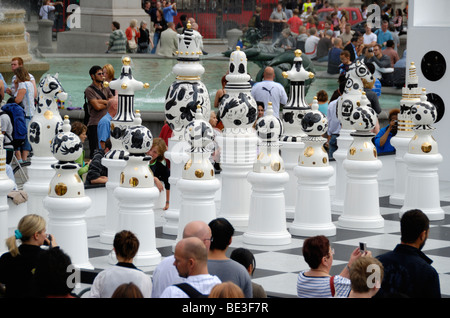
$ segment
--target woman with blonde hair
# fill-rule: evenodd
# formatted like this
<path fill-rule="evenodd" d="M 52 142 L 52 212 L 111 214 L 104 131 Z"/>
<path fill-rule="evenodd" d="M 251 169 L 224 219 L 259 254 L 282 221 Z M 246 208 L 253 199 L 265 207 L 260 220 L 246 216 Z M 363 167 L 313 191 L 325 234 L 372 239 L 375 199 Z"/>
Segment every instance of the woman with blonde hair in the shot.
<path fill-rule="evenodd" d="M 132 19 L 129 26 L 126 30 L 125 34 L 127 38 L 127 51 L 130 53 L 135 53 L 137 52 L 138 44 L 138 38 L 141 36 L 137 27 L 137 21 L 136 19 Z"/>
<path fill-rule="evenodd" d="M 0 283 L 6 285 L 6 297 L 15 298 L 30 297 L 30 286 L 33 276 L 33 272 L 36 266 L 38 258 L 45 251 L 40 247 L 43 245 L 48 245 L 51 247 L 57 247 L 54 237 L 46 234 L 46 222 L 43 217 L 36 214 L 29 214 L 21 218 L 13 236 L 9 237 L 6 241 L 9 252 L 4 253 L 0 258 Z M 23 242 L 17 247 L 17 239 Z"/>

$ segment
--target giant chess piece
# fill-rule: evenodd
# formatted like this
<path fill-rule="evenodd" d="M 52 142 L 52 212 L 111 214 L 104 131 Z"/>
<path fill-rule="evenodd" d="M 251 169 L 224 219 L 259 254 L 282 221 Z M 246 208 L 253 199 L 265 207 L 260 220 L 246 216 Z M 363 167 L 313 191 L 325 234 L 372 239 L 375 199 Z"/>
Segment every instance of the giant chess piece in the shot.
<path fill-rule="evenodd" d="M 7 251 L 6 246 L 4 243 L 7 238 L 9 237 L 8 232 L 8 212 L 9 208 L 7 200 L 8 200 L 7 194 L 14 189 L 15 185 L 13 181 L 9 178 L 6 172 L 6 151 L 3 146 L 4 139 L 4 135 L 0 133 L 0 242 L 2 242 L 0 245 L 0 255 Z"/>
<path fill-rule="evenodd" d="M 302 120 L 302 128 L 307 137 L 302 138 L 305 144 L 305 148 L 303 152 L 299 157 L 298 164 L 294 170 L 298 182 L 297 193 L 297 202 L 295 208 L 295 215 L 294 220 L 289 229 L 290 233 L 294 235 L 307 237 L 317 235 L 334 236 L 336 233 L 336 226 L 332 223 L 331 214 L 331 207 L 329 181 L 335 171 L 329 164 L 328 154 L 322 146 L 327 140 L 321 136 L 327 131 L 328 125 L 327 118 L 318 110 L 319 106 L 315 96 L 311 111 L 305 114 Z"/>
<path fill-rule="evenodd" d="M 256 122 L 256 128 L 257 134 L 261 141 L 259 145 L 259 154 L 253 167 L 253 171 L 249 172 L 247 177 L 252 186 L 248 226 L 243 236 L 243 241 L 246 244 L 259 245 L 283 245 L 291 243 L 291 236 L 287 230 L 285 208 L 284 185 L 289 181 L 289 174 L 285 171 L 283 160 L 279 153 L 279 139 L 283 129 L 283 125 L 280 119 L 273 115 L 273 110 L 272 105 L 270 101 L 265 115 Z"/>
<path fill-rule="evenodd" d="M 63 131 L 55 136 L 50 146 L 53 153 L 58 162 L 52 166 L 55 171 L 48 190 L 48 195 L 43 201 L 44 206 L 49 212 L 49 218 L 47 232 L 53 234 L 58 241 L 59 246 L 71 257 L 72 262 L 76 267 L 90 269 L 95 268 L 90 264 L 88 251 L 86 213 L 91 205 L 91 199 L 85 195 L 84 184 L 78 174 L 79 165 L 74 161 L 81 156 L 83 148 L 82 143 L 77 135 L 70 132 L 71 128 L 68 116 L 65 116 L 63 127 Z"/>
<path fill-rule="evenodd" d="M 58 108 L 57 100 L 65 101 L 68 95 L 64 90 L 58 79 L 58 74 L 52 75 L 47 74 L 42 78 L 37 87 L 37 100 L 36 109 L 32 117 L 28 126 L 28 138 L 33 150 L 33 155 L 31 158 L 31 164 L 28 168 L 28 180 L 24 185 L 24 190 L 28 195 L 28 207 L 33 207 L 33 213 L 39 214 L 46 219 L 48 213 L 43 206 L 42 200 L 47 196 L 49 186 L 53 173 L 52 165 L 57 162 L 53 155 L 49 146 L 51 142 L 57 133 L 61 132 L 62 120 Z M 24 114 L 28 116 L 31 114 Z"/>
<path fill-rule="evenodd" d="M 211 152 L 209 148 L 212 143 L 214 138 L 214 134 L 212 126 L 203 117 L 200 106 L 197 111 L 195 119 L 188 124 L 185 129 L 185 139 L 191 146 L 189 154 L 190 158 L 185 165 L 182 174 L 182 178 L 178 181 L 177 185 L 181 194 L 181 206 L 179 215 L 178 234 L 177 240 L 183 239 L 183 232 L 185 225 L 192 221 L 199 220 L 203 221 L 207 224 L 212 220 L 216 218 L 216 210 L 215 195 L 220 186 L 219 180 L 215 178 L 214 168 L 210 160 Z"/>
<path fill-rule="evenodd" d="M 219 104 L 219 116 L 224 126 L 223 135 L 217 138 L 221 153 L 220 165 L 222 169 L 221 173 L 222 183 L 219 215 L 227 219 L 235 226 L 246 226 L 248 222 L 250 204 L 251 186 L 247 179 L 247 174 L 252 170 L 257 150 L 257 136 L 252 126 L 256 120 L 257 105 L 251 93 L 250 77 L 247 72 L 247 59 L 245 54 L 238 46 L 229 59 L 229 72 L 226 76 L 227 83 L 225 87 L 226 93 Z"/>
<path fill-rule="evenodd" d="M 133 125 L 135 117 L 134 102 L 134 95 L 135 91 L 150 87 L 148 84 L 135 80 L 132 75 L 131 62 L 130 57 L 126 56 L 122 60 L 122 64 L 121 73 L 119 78 L 110 82 L 105 82 L 103 86 L 110 87 L 118 92 L 118 108 L 117 113 L 111 120 L 111 148 L 102 160 L 103 165 L 108 168 L 108 180 L 106 184 L 107 195 L 105 229 L 101 232 L 100 241 L 106 244 L 112 244 L 114 237 L 117 232 L 118 220 L 118 205 L 114 193 L 115 189 L 119 186 L 119 180 L 121 172 L 126 164 L 124 158 L 129 154 L 123 146 L 123 138 L 126 132 L 127 128 Z"/>
<path fill-rule="evenodd" d="M 177 235 L 178 231 L 178 223 L 181 199 L 181 195 L 177 187 L 177 182 L 181 179 L 183 168 L 189 157 L 185 149 L 189 147 L 184 140 L 184 130 L 187 124 L 193 121 L 199 105 L 204 118 L 209 118 L 211 109 L 208 89 L 201 80 L 201 75 L 206 71 L 200 62 L 200 56 L 203 54 L 200 47 L 201 35 L 194 31 L 189 22 L 183 34 L 178 35 L 178 44 L 177 59 L 178 63 L 174 65 L 172 71 L 176 75 L 176 79 L 168 89 L 165 102 L 165 119 L 173 132 L 173 136 L 168 141 L 168 149 L 165 153 L 165 157 L 170 161 L 171 173 L 169 178 L 170 188 L 170 205 L 168 210 L 163 214 L 166 222 L 163 226 L 163 233 L 171 235 Z"/>
<path fill-rule="evenodd" d="M 335 191 L 332 203 L 332 210 L 336 212 L 342 212 L 345 197 L 346 185 L 346 175 L 342 165 L 347 156 L 348 151 L 353 141 L 351 134 L 350 133 L 354 130 L 350 122 L 350 117 L 352 113 L 357 107 L 357 102 L 359 102 L 364 88 L 363 81 L 373 82 L 373 76 L 363 61 L 355 61 L 350 67 L 346 76 L 346 83 L 344 93 L 339 97 L 337 105 L 337 116 L 341 123 L 341 128 L 337 142 L 338 148 L 333 155 L 336 161 L 336 178 Z"/>
<path fill-rule="evenodd" d="M 134 125 L 127 128 L 123 137 L 123 146 L 128 154 L 125 158 L 126 165 L 120 175 L 120 185 L 113 191 L 118 203 L 118 231 L 123 230 L 128 230 L 134 233 L 139 240 L 140 244 L 138 252 L 134 259 L 135 266 L 149 266 L 158 264 L 161 259 L 161 255 L 156 248 L 156 242 L 154 204 L 159 195 L 159 191 L 154 184 L 154 177 L 149 167 L 149 162 L 152 158 L 145 154 L 152 148 L 153 137 L 149 129 L 141 125 L 141 121 L 138 112 L 135 118 Z"/>
<path fill-rule="evenodd" d="M 286 171 L 289 175 L 289 181 L 285 188 L 285 196 L 286 214 L 288 218 L 293 218 L 295 214 L 297 179 L 294 173 L 294 169 L 298 164 L 298 159 L 300 154 L 304 148 L 304 144 L 302 138 L 307 136 L 301 128 L 301 121 L 305 113 L 311 109 L 305 100 L 305 82 L 309 79 L 314 77 L 314 73 L 306 71 L 303 66 L 302 53 L 300 50 L 296 50 L 293 66 L 290 71 L 282 73 L 283 77 L 290 80 L 290 90 L 288 102 L 283 108 L 282 113 L 282 117 L 284 132 L 280 138 L 281 144 L 281 152 L 284 162 Z"/>
<path fill-rule="evenodd" d="M 377 152 L 372 140 L 375 134 L 370 131 L 376 126 L 377 116 L 371 106 L 364 92 L 361 97 L 360 106 L 353 110 L 349 117 L 349 121 L 355 131 L 350 134 L 354 140 L 349 149 L 347 157 L 342 164 L 347 173 L 347 185 L 344 203 L 343 213 L 339 218 L 339 225 L 346 228 L 362 229 L 371 228 L 380 228 L 384 226 L 384 220 L 380 213 L 379 200 L 378 178 L 377 173 L 382 168 L 382 163 L 377 157 Z"/>
<path fill-rule="evenodd" d="M 411 107 L 416 103 L 420 102 L 421 89 L 418 85 L 418 78 L 414 62 L 412 62 L 406 75 L 406 81 L 405 85 L 402 89 L 402 98 L 400 101 L 400 112 L 398 115 L 398 123 L 397 134 L 391 138 L 391 143 L 394 147 L 396 151 L 395 156 L 395 164 L 394 187 L 393 193 L 389 196 L 389 203 L 396 205 L 403 205 L 406 187 L 407 169 L 404 159 L 404 155 L 408 152 L 408 147 L 412 137 L 414 136 L 413 123 L 411 117 Z"/>
<path fill-rule="evenodd" d="M 407 173 L 405 199 L 404 204 L 400 211 L 400 216 L 405 212 L 411 209 L 421 209 L 428 217 L 432 221 L 444 219 L 445 215 L 443 210 L 440 205 L 440 196 L 438 166 L 442 161 L 443 157 L 438 151 L 438 146 L 432 134 L 435 129 L 432 125 L 436 120 L 437 116 L 436 107 L 431 103 L 427 101 L 426 91 L 423 87 L 421 97 L 421 101 L 415 104 L 411 108 L 411 118 L 414 125 L 414 132 L 415 134 L 409 143 L 409 148 L 404 157 L 405 162 L 407 166 Z"/>

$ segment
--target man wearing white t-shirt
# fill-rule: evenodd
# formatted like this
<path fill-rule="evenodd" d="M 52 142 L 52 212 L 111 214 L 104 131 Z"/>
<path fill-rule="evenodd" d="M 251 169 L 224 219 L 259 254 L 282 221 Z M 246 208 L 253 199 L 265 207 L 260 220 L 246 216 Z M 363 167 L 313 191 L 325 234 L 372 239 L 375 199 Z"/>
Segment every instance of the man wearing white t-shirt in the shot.
<path fill-rule="evenodd" d="M 20 57 L 13 57 L 11 61 L 11 66 L 12 72 L 19 67 L 23 67 L 24 65 L 23 59 Z M 11 82 L 11 86 L 6 88 L 5 91 L 8 95 L 13 96 L 15 96 L 17 88 L 15 82 L 16 79 L 16 75 L 13 75 Z M 30 73 L 29 72 L 30 81 L 33 85 L 34 87 L 34 98 L 38 97 L 37 96 L 37 89 L 35 80 L 34 76 Z"/>
<path fill-rule="evenodd" d="M 314 60 L 317 56 L 317 49 L 318 43 L 320 39 L 316 34 L 317 33 L 317 29 L 313 27 L 309 29 L 310 36 L 306 39 L 305 44 L 305 54 L 312 60 Z"/>
<path fill-rule="evenodd" d="M 377 35 L 374 33 L 372 31 L 369 25 L 366 24 L 365 27 L 365 31 L 366 31 L 363 35 L 364 40 L 363 41 L 364 46 L 369 48 L 375 46 L 376 43 L 377 45 Z"/>

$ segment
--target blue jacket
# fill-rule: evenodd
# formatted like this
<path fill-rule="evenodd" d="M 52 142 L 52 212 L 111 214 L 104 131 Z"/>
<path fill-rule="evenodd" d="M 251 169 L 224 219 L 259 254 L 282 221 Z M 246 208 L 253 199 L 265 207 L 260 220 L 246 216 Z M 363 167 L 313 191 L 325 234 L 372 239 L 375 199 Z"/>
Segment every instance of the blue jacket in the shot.
<path fill-rule="evenodd" d="M 432 260 L 417 248 L 403 244 L 398 244 L 393 251 L 384 254 L 377 257 L 383 265 L 384 269 L 384 276 L 381 288 L 375 297 L 398 297 L 421 298 L 441 298 L 439 277 L 437 271 L 431 266 Z"/>

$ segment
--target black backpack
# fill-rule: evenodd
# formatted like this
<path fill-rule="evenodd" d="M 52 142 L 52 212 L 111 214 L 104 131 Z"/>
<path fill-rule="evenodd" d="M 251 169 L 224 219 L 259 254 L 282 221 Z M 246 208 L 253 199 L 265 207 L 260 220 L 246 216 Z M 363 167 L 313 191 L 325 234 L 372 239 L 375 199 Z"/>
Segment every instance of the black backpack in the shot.
<path fill-rule="evenodd" d="M 182 283 L 174 285 L 184 291 L 190 298 L 208 298 L 209 295 L 206 295 L 201 293 L 196 289 L 189 284 L 187 283 Z"/>

